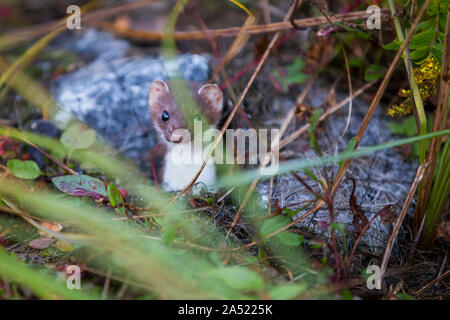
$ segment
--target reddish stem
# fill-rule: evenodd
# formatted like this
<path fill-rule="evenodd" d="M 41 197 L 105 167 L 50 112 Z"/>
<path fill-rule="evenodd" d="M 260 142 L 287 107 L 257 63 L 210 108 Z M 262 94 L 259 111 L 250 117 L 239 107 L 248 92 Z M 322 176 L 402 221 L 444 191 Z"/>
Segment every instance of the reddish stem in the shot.
<path fill-rule="evenodd" d="M 150 153 L 151 161 L 152 172 L 155 184 L 156 189 L 159 193 L 159 188 L 157 176 L 156 171 L 153 154 L 155 153 L 157 149 L 161 144 L 162 143 L 158 143 L 158 144 L 154 146 Z"/>

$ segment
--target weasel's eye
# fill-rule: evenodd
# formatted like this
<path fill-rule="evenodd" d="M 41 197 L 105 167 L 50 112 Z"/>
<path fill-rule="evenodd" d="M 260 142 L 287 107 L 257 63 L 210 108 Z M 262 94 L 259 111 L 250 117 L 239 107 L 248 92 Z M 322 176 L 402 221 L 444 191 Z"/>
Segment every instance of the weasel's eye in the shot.
<path fill-rule="evenodd" d="M 161 117 L 162 121 L 168 121 L 170 118 L 170 116 L 168 112 L 166 111 L 163 112 Z"/>

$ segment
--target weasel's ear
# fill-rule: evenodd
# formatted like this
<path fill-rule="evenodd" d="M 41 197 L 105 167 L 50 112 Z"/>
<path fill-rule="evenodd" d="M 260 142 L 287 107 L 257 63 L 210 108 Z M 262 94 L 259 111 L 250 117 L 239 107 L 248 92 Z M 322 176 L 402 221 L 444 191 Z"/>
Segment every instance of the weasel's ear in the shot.
<path fill-rule="evenodd" d="M 222 111 L 223 105 L 223 94 L 219 87 L 215 84 L 206 84 L 199 88 L 198 95 L 201 100 L 207 101 L 209 106 L 212 110 L 208 111 L 211 111 L 218 114 Z"/>
<path fill-rule="evenodd" d="M 169 93 L 169 88 L 165 81 L 159 80 L 154 80 L 150 87 L 150 99 L 149 103 L 151 107 L 152 103 L 160 99 L 159 98 Z"/>

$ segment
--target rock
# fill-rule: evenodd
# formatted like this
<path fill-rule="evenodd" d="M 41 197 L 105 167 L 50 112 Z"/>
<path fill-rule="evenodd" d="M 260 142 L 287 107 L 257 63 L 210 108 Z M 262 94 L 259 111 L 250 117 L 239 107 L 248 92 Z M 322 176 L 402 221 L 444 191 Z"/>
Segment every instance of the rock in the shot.
<path fill-rule="evenodd" d="M 182 77 L 191 81 L 204 82 L 208 80 L 209 68 L 207 59 L 201 55 L 185 54 L 178 56 L 175 60 L 165 61 L 161 58 L 142 55 L 130 57 L 126 56 L 131 46 L 125 41 L 116 39 L 108 33 L 90 29 L 66 47 L 75 50 L 79 55 L 93 59 L 88 64 L 71 73 L 58 77 L 53 84 L 52 92 L 62 109 L 53 117 L 59 127 L 64 127 L 72 117 L 76 117 L 93 128 L 111 145 L 124 155 L 140 163 L 148 152 L 154 147 L 157 141 L 157 134 L 154 129 L 148 108 L 149 88 L 152 81 L 156 79 L 165 79 L 177 76 L 178 69 Z"/>
<path fill-rule="evenodd" d="M 352 177 L 356 180 L 356 192 L 357 202 L 362 208 L 369 220 L 386 205 L 393 204 L 399 213 L 414 177 L 418 165 L 414 162 L 406 162 L 399 153 L 392 149 L 388 149 L 363 157 L 353 160 L 345 178 L 335 195 L 334 202 L 336 222 L 345 224 L 347 237 L 353 232 L 352 215 L 349 204 L 349 200 L 353 185 L 351 181 L 346 179 Z M 333 115 L 326 122 L 326 128 L 333 144 L 338 144 L 329 150 L 330 144 L 323 133 L 318 140 L 323 150 L 330 154 L 344 150 L 347 143 L 357 132 L 368 109 L 368 104 L 358 99 L 354 99 L 352 117 L 349 128 L 342 140 L 338 141 L 344 130 L 347 118 L 348 107 L 344 107 L 341 112 Z M 274 180 L 272 202 L 278 199 L 278 206 L 295 210 L 305 206 L 305 201 L 315 198 L 308 190 L 291 175 L 281 175 Z M 397 139 L 386 126 L 386 122 L 390 120 L 379 105 L 374 115 L 361 142 L 361 147 L 375 145 Z M 361 242 L 375 254 L 380 254 L 384 249 L 392 227 L 384 224 L 377 218 L 363 237 Z M 312 216 L 299 222 L 299 226 L 313 233 L 328 237 L 329 210 L 325 207 Z M 309 135 L 305 133 L 294 142 L 290 144 L 288 148 L 292 158 L 301 159 L 314 158 L 318 156 L 310 149 Z M 314 107 L 319 107 L 326 96 L 326 85 L 320 85 L 311 91 L 305 104 Z M 259 193 L 267 204 L 269 192 L 269 182 L 259 183 Z M 317 191 L 321 191 L 318 184 L 300 171 L 300 176 Z M 315 168 L 311 170 L 317 177 L 324 177 L 324 168 Z M 338 164 L 326 166 L 329 175 L 338 171 Z M 285 137 L 301 126 L 292 124 Z M 349 95 L 342 93 L 337 95 L 338 102 L 344 99 Z M 281 114 L 287 114 L 287 110 L 277 110 Z M 294 102 L 290 104 L 285 103 L 286 108 L 290 108 Z M 300 216 L 307 211 L 303 210 L 296 217 Z"/>

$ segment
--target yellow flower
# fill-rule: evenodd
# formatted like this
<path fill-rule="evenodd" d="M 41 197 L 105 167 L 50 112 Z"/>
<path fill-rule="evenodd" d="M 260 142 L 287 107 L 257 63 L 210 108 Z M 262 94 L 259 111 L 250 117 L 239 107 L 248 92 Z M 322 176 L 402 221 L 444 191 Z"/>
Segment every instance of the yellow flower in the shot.
<path fill-rule="evenodd" d="M 422 62 L 419 67 L 414 68 L 414 78 L 418 86 L 420 95 L 422 100 L 426 100 L 437 92 L 437 86 L 441 71 L 439 64 L 435 58 L 430 56 L 423 61 Z M 398 95 L 404 99 L 399 105 L 395 105 L 389 108 L 387 114 L 392 117 L 408 115 L 412 112 L 413 104 L 411 98 L 411 94 L 410 90 L 400 89 Z"/>

